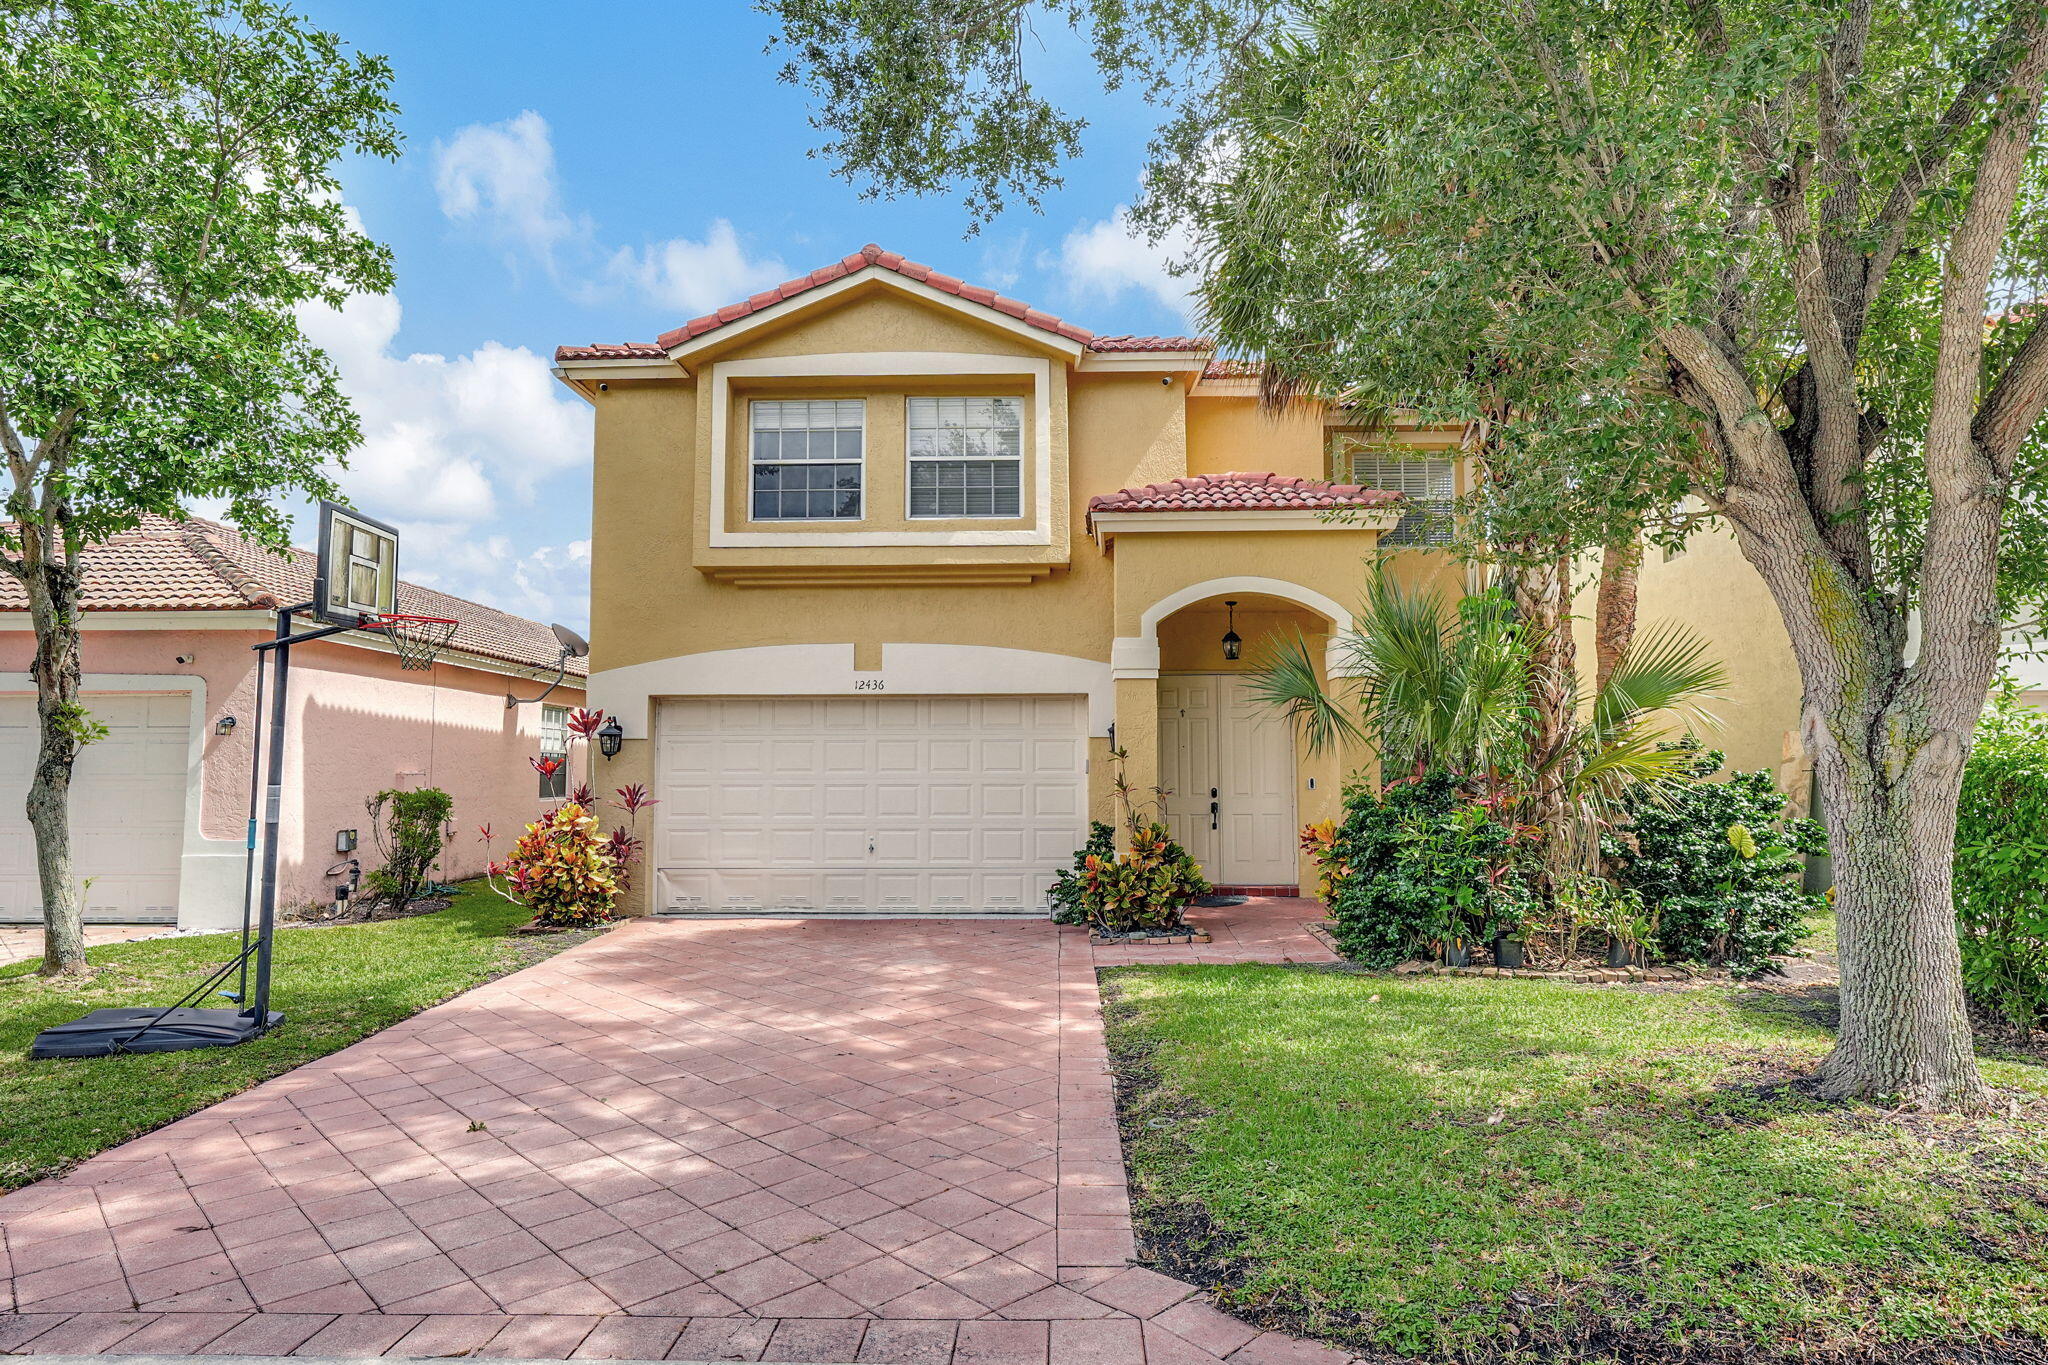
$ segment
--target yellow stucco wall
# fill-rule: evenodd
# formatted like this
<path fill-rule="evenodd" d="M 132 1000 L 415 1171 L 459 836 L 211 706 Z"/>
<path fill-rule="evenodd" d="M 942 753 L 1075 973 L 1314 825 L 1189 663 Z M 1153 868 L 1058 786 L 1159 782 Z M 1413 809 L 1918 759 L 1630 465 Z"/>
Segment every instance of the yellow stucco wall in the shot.
<path fill-rule="evenodd" d="M 1730 677 L 1723 696 L 1708 705 L 1721 724 L 1700 731 L 1703 742 L 1726 753 L 1729 766 L 1744 770 L 1767 769 L 1774 772 L 1797 802 L 1805 802 L 1804 769 L 1797 741 L 1801 695 L 1797 665 L 1778 610 L 1760 576 L 1742 555 L 1731 530 L 1716 526 L 1695 533 L 1683 551 L 1672 557 L 1655 548 L 1647 550 L 1639 579 L 1638 629 L 1664 621 L 1678 622 L 1699 635 Z M 1576 636 L 1582 673 L 1590 679 L 1593 668 L 1592 626 L 1598 563 L 1590 559 L 1582 571 L 1576 604 Z"/>
<path fill-rule="evenodd" d="M 1057 357 L 1057 351 L 890 289 L 853 290 L 812 312 L 687 357 L 697 377 L 713 361 L 841 354 L 952 352 L 1049 363 L 1053 431 L 1043 468 L 1055 494 L 1049 546 L 710 547 L 710 411 L 696 378 L 614 379 L 592 397 L 596 408 L 592 556 L 592 670 L 602 673 L 714 651 L 797 643 L 851 646 L 857 669 L 880 669 L 887 645 L 936 644 L 1022 649 L 1107 663 L 1114 637 L 1140 635 L 1146 608 L 1189 585 L 1236 576 L 1279 579 L 1353 607 L 1379 532 L 1364 528 L 1120 535 L 1106 547 L 1086 531 L 1090 497 L 1195 472 L 1259 469 L 1322 477 L 1324 426 L 1315 413 L 1268 416 L 1250 399 L 1191 398 L 1184 371 L 1093 371 Z M 958 381 L 920 376 L 826 377 L 735 381 L 728 462 L 743 466 L 744 399 L 758 393 L 860 393 L 871 398 L 865 521 L 797 524 L 804 532 L 932 530 L 901 519 L 901 397 L 917 391 L 962 391 Z M 1157 680 L 1143 677 L 1113 683 L 1119 742 L 1131 750 L 1139 784 L 1156 782 Z M 932 582 L 877 584 L 832 579 L 831 568 L 838 566 L 1029 566 L 1037 581 L 966 587 Z M 1160 625 L 1162 667 L 1205 670 L 1215 663 L 1221 606 L 1200 601 Z M 1298 754 L 1298 812 L 1304 822 L 1335 814 L 1345 774 L 1370 763 L 1367 754 Z M 606 786 L 652 781 L 652 706 L 621 717 L 630 738 L 601 775 Z M 1249 641 L 1278 628 L 1302 628 L 1320 665 L 1324 618 L 1283 600 L 1268 600 L 1239 619 Z M 802 586 L 744 587 L 706 575 L 735 566 L 801 566 L 818 571 Z M 1109 816 L 1107 736 L 1091 739 L 1090 804 L 1097 819 Z M 1462 572 L 1433 552 L 1394 556 L 1403 577 L 1439 576 L 1455 591 Z M 727 530 L 747 530 L 742 482 L 729 475 Z M 648 877 L 624 907 L 644 911 Z M 1029 384 L 989 385 L 984 392 L 1029 392 Z"/>
<path fill-rule="evenodd" d="M 1279 413 L 1263 412 L 1254 396 L 1194 397 L 1188 402 L 1187 474 L 1208 475 L 1236 472 L 1271 472 L 1316 479 L 1326 477 L 1323 411 L 1319 406 L 1301 403 Z"/>

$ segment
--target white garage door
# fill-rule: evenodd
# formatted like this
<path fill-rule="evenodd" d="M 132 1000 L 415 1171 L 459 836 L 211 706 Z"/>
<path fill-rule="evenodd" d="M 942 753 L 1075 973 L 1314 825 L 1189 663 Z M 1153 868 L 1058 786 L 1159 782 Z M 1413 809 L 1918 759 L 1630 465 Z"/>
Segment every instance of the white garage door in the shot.
<path fill-rule="evenodd" d="M 94 718 L 109 728 L 108 737 L 83 749 L 74 766 L 71 808 L 75 868 L 85 887 L 86 919 L 98 922 L 175 921 L 189 758 L 191 700 L 187 694 L 150 695 L 87 694 L 84 702 Z M 36 709 L 32 697 L 0 697 L 0 922 L 39 920 L 42 903 L 32 835 L 23 809 L 37 751 Z"/>
<path fill-rule="evenodd" d="M 1085 833 L 1085 704 L 1080 697 L 960 696 L 954 697 L 704 699 L 663 702 L 658 714 L 655 825 L 651 852 L 659 911 L 798 910 L 829 913 L 1039 912 L 1054 871 L 1067 865 Z"/>

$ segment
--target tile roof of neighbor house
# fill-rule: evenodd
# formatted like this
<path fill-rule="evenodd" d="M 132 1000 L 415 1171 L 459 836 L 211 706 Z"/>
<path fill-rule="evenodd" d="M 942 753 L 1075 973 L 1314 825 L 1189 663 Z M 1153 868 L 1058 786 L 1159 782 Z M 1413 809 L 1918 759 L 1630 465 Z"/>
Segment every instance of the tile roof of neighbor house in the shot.
<path fill-rule="evenodd" d="M 1211 344 L 1204 338 L 1127 335 L 1101 336 L 990 289 L 973 285 L 870 243 L 856 253 L 743 300 L 691 320 L 661 335 L 655 343 L 629 342 L 557 347 L 556 360 L 661 359 L 670 349 L 733 322 L 867 268 L 878 267 L 943 292 L 992 309 L 1032 326 L 1101 352 L 1135 353 L 1207 350 Z"/>
<path fill-rule="evenodd" d="M 186 611 L 272 609 L 285 602 L 310 600 L 316 555 L 295 547 L 287 552 L 274 551 L 215 521 L 147 516 L 142 525 L 87 550 L 83 556 L 82 608 L 88 611 Z M 450 647 L 501 661 L 552 669 L 560 652 L 550 629 L 541 623 L 400 580 L 396 606 L 403 613 L 453 618 L 460 622 Z M 10 576 L 0 574 L 0 610 L 23 611 L 28 606 L 23 588 Z M 568 672 L 580 676 L 586 672 L 585 660 L 571 659 Z"/>
<path fill-rule="evenodd" d="M 1384 506 L 1401 500 L 1401 493 L 1264 472 L 1234 472 L 1227 474 L 1187 476 L 1091 498 L 1088 514 L 1114 513 L 1262 510 L 1325 510 Z"/>

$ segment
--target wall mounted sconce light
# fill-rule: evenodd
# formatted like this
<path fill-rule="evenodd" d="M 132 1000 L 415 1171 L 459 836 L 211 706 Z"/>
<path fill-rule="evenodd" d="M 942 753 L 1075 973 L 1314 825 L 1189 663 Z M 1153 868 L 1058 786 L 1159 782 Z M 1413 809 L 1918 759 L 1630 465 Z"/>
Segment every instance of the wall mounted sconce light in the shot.
<path fill-rule="evenodd" d="M 214 729 L 214 733 L 219 736 L 230 736 L 235 731 L 237 724 L 236 718 L 231 715 L 224 715 L 217 720 Z"/>
<path fill-rule="evenodd" d="M 608 760 L 615 757 L 621 750 L 624 736 L 623 727 L 615 716 L 606 720 L 595 733 L 600 751 Z"/>

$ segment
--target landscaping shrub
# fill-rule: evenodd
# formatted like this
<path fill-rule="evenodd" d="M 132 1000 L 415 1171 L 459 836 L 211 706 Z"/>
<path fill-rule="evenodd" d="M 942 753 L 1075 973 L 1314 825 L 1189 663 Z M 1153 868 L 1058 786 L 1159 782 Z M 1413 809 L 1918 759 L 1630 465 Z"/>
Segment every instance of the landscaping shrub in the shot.
<path fill-rule="evenodd" d="M 1196 861 L 1171 838 L 1163 824 L 1151 823 L 1133 827 L 1130 850 L 1122 854 L 1086 852 L 1079 875 L 1082 908 L 1090 920 L 1105 933 L 1127 933 L 1178 927 L 1187 904 L 1212 889 Z"/>
<path fill-rule="evenodd" d="M 1115 829 L 1102 821 L 1091 821 L 1088 840 L 1083 847 L 1075 852 L 1071 868 L 1058 870 L 1048 893 L 1052 908 L 1052 921 L 1059 924 L 1086 924 L 1091 917 L 1085 903 L 1086 885 L 1083 879 L 1089 857 L 1112 858 L 1115 854 Z"/>
<path fill-rule="evenodd" d="M 1689 740 L 1670 747 L 1692 755 L 1680 776 L 1631 790 L 1622 801 L 1629 824 L 1603 839 L 1603 853 L 1620 884 L 1638 895 L 1653 920 L 1647 943 L 1657 958 L 1727 967 L 1737 975 L 1754 974 L 1795 944 L 1805 918 L 1823 905 L 1820 898 L 1801 891 L 1802 855 L 1823 853 L 1826 841 L 1818 821 L 1786 817 L 1787 799 L 1768 771 L 1737 772 L 1715 781 L 1725 756 Z"/>
<path fill-rule="evenodd" d="M 384 864 L 364 874 L 371 897 L 400 910 L 424 893 L 449 838 L 448 828 L 453 809 L 452 796 L 439 788 L 382 791 L 365 801 L 374 840 Z"/>
<path fill-rule="evenodd" d="M 619 893 L 618 872 L 608 836 L 599 829 L 598 821 L 582 806 L 568 802 L 530 824 L 503 863 L 491 866 L 492 875 L 505 875 L 511 895 L 534 911 L 536 926 L 555 929 L 587 927 L 607 921 Z"/>
<path fill-rule="evenodd" d="M 2025 1029 L 2048 1025 L 2048 716 L 2020 702 L 2009 686 L 2001 690 L 1979 724 L 1975 746 L 1965 769 L 1959 812 L 1954 867 L 1954 894 L 1966 989 L 1974 1002 Z"/>
<path fill-rule="evenodd" d="M 1525 898 L 1514 874 L 1516 831 L 1498 822 L 1487 805 L 1470 794 L 1456 776 L 1439 772 L 1391 783 L 1381 791 L 1362 783 L 1346 790 L 1344 820 L 1326 840 L 1313 828 L 1303 836 L 1333 892 L 1330 902 L 1338 946 L 1345 955 L 1369 967 L 1391 967 L 1431 943 L 1453 938 L 1473 941 L 1518 924 Z"/>

